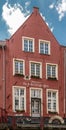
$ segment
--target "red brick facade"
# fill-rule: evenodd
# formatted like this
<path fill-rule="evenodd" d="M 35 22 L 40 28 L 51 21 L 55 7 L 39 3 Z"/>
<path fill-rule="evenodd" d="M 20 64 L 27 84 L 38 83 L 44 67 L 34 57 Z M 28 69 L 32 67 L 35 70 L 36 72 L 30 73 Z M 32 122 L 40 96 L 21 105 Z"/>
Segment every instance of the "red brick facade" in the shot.
<path fill-rule="evenodd" d="M 35 7 L 33 10 L 32 14 L 29 17 L 24 23 L 15 33 L 10 39 L 6 41 L 6 46 L 4 50 L 5 51 L 4 56 L 5 54 L 5 62 L 4 64 L 5 68 L 3 73 L 3 50 L 4 49 L 0 48 L 0 68 L 2 68 L 0 72 L 0 107 L 1 107 L 5 108 L 8 114 L 9 115 L 16 114 L 15 110 L 14 109 L 14 96 L 13 89 L 14 87 L 21 88 L 25 88 L 26 91 L 25 96 L 25 111 L 24 115 L 27 116 L 32 116 L 31 99 L 31 89 L 40 90 L 41 90 L 41 102 L 40 115 L 42 117 L 49 117 L 58 116 L 58 119 L 61 118 L 63 119 L 66 114 L 65 111 L 65 89 L 65 84 L 64 79 L 65 81 L 64 70 L 64 47 L 61 46 L 55 38 L 51 31 L 49 29 L 45 22 L 43 20 L 38 10 L 39 9 Z M 50 104 L 48 100 L 48 93 L 46 93 L 50 90 L 54 95 L 53 91 L 54 92 L 57 92 L 57 99 L 55 100 L 58 100 L 56 105 L 57 109 L 56 113 L 53 113 L 53 111 L 50 111 L 50 114 L 47 107 L 49 106 L 50 108 Z M 14 75 L 14 60 L 16 59 L 25 61 L 24 62 L 24 76 Z M 41 77 L 39 78 L 31 77 L 31 73 L 30 64 L 34 62 L 38 64 L 39 62 L 41 65 Z M 34 52 L 25 52 L 23 49 L 23 39 L 24 37 L 28 39 L 32 38 L 33 40 L 34 38 Z M 38 51 L 40 51 L 40 44 L 39 42 L 44 40 L 45 41 L 49 41 L 50 43 L 50 53 L 48 54 L 42 54 Z M 57 68 L 56 72 L 53 69 L 52 73 L 56 73 L 57 79 L 48 79 L 47 76 L 47 66 L 48 64 L 51 68 L 52 70 L 52 66 L 57 67 Z M 2 79 L 4 73 L 5 75 L 5 81 Z M 4 95 L 3 87 L 5 87 L 5 93 Z M 5 95 L 5 100 L 3 104 L 3 101 Z M 37 102 L 37 98 L 36 96 L 36 100 Z M 48 73 L 50 73 L 49 71 Z"/>

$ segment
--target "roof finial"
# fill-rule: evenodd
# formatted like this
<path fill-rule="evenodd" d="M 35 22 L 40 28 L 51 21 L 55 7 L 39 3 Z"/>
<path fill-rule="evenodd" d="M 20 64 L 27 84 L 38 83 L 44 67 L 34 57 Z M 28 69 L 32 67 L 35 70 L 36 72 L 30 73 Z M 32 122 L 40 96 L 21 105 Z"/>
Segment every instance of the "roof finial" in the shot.
<path fill-rule="evenodd" d="M 39 12 L 39 8 L 37 7 L 33 7 L 33 11 L 34 13 L 38 13 Z"/>

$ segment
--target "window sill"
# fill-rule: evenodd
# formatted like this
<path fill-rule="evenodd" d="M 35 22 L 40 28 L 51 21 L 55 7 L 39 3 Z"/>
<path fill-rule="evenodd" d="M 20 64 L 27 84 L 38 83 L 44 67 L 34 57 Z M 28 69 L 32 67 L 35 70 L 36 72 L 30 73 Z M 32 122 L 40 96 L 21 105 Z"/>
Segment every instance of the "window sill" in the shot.
<path fill-rule="evenodd" d="M 38 76 L 33 76 L 32 74 L 31 78 L 40 79 L 40 77 Z"/>
<path fill-rule="evenodd" d="M 35 53 L 33 51 L 31 52 L 32 51 L 27 51 L 23 50 L 23 52 L 28 53 Z"/>
<path fill-rule="evenodd" d="M 14 110 L 18 113 L 25 113 L 25 110 Z"/>
<path fill-rule="evenodd" d="M 40 55 L 50 56 L 50 54 L 40 53 Z"/>
<path fill-rule="evenodd" d="M 56 112 L 48 111 L 48 114 L 59 114 Z"/>
<path fill-rule="evenodd" d="M 57 80 L 57 78 L 55 77 L 49 77 L 46 79 L 51 80 Z"/>
<path fill-rule="evenodd" d="M 24 77 L 24 75 L 22 74 L 15 74 L 14 76 Z"/>

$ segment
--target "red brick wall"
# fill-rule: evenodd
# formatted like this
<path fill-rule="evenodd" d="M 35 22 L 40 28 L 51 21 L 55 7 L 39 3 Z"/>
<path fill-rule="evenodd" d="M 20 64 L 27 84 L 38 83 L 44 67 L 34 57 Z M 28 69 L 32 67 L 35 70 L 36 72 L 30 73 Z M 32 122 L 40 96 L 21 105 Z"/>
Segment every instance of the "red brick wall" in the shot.
<path fill-rule="evenodd" d="M 13 101 L 12 96 L 12 87 L 15 85 L 19 86 L 23 86 L 23 82 L 27 82 L 27 81 L 20 77 L 17 77 L 13 76 L 13 58 L 16 58 L 25 60 L 25 75 L 29 74 L 29 61 L 37 61 L 42 62 L 42 79 L 39 79 L 36 81 L 40 82 L 44 83 L 44 84 L 49 86 L 48 88 L 52 89 L 56 89 L 59 90 L 59 112 L 63 117 L 64 111 L 64 88 L 63 90 L 64 85 L 64 81 L 63 66 L 63 54 L 60 46 L 55 38 L 48 28 L 47 26 L 41 17 L 39 13 L 34 10 L 34 11 L 24 24 L 19 28 L 15 34 L 11 37 L 9 41 L 7 41 L 7 49 L 6 66 L 7 64 L 6 73 L 7 71 L 6 78 L 6 106 L 9 112 L 10 109 L 12 111 L 13 106 L 12 101 Z M 46 63 L 53 63 L 58 64 L 58 80 L 56 81 L 48 81 L 46 78 Z M 35 40 L 35 52 L 33 53 L 26 52 L 22 51 L 22 36 L 34 38 Z M 51 54 L 47 56 L 48 55 L 43 55 L 39 54 L 39 39 L 47 40 L 50 41 L 50 50 Z M 44 92 L 43 96 L 44 106 L 43 111 L 44 109 L 44 115 L 47 115 L 46 104 L 46 88 L 44 88 L 43 92 Z M 27 87 L 27 95 L 26 99 L 27 103 L 26 107 L 28 108 L 26 113 L 28 114 L 30 110 L 28 104 L 30 104 L 29 97 L 30 99 L 29 90 L 30 86 L 28 89 Z M 11 105 L 12 106 L 8 109 L 9 105 Z M 7 99 L 8 95 L 10 95 L 9 98 L 8 97 Z M 30 83 L 32 80 L 31 78 Z"/>

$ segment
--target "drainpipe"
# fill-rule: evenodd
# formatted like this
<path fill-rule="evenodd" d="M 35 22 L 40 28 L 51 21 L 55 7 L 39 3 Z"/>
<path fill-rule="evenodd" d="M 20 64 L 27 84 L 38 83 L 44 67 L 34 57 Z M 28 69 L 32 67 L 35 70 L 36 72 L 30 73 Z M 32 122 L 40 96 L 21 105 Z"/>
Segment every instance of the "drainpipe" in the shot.
<path fill-rule="evenodd" d="M 2 107 L 5 111 L 6 107 L 6 92 L 5 79 L 5 52 L 6 42 L 4 41 L 0 41 L 0 46 L 2 49 L 2 79 L 3 91 L 3 103 Z"/>
<path fill-rule="evenodd" d="M 66 107 L 66 103 L 65 105 L 66 98 L 65 100 L 66 96 L 65 97 L 66 93 L 66 50 L 64 50 L 64 115 L 66 115 L 66 109 L 65 111 Z"/>
<path fill-rule="evenodd" d="M 5 81 L 5 48 L 6 47 L 2 46 L 2 51 L 3 57 L 2 61 L 3 59 L 2 63 L 3 67 L 2 73 L 3 71 L 3 78 L 2 76 L 3 80 L 2 78 L 3 82 L 3 109 L 6 109 L 6 94 Z"/>

